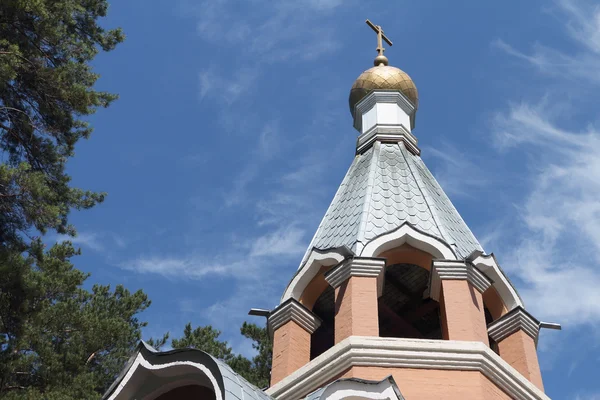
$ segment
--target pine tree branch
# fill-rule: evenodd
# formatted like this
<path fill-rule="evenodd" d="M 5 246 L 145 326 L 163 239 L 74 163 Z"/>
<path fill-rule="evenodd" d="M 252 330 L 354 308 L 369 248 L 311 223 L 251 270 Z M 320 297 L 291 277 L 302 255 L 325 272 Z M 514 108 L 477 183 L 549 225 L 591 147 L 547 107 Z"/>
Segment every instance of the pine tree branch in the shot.
<path fill-rule="evenodd" d="M 98 350 L 92 353 L 88 358 L 85 363 L 87 365 L 96 355 L 101 349 L 98 349 Z"/>

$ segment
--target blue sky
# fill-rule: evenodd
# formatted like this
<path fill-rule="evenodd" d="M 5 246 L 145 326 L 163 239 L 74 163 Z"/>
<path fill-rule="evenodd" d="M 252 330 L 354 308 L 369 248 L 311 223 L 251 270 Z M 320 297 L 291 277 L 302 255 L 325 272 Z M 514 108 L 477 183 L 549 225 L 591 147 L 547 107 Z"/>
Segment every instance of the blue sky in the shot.
<path fill-rule="evenodd" d="M 259 0 L 152 1 L 112 2 L 106 26 L 123 28 L 128 39 L 113 52 L 100 55 L 94 65 L 102 76 L 97 88 L 120 93 L 120 100 L 91 118 L 96 132 L 80 146 L 68 167 L 76 185 L 110 193 L 106 201 L 95 209 L 72 215 L 83 254 L 75 260 L 77 267 L 92 273 L 89 283 L 123 283 L 131 290 L 142 288 L 154 302 L 143 317 L 150 322 L 144 336 L 158 336 L 167 330 L 177 337 L 188 320 L 195 325 L 214 324 L 238 351 L 250 352 L 249 346 L 237 332 L 250 307 L 273 308 L 299 263 L 301 256 L 353 158 L 356 135 L 346 99 L 354 79 L 372 64 L 376 45 L 375 35 L 364 23 L 365 17 L 382 26 L 395 45 L 386 52 L 391 64 L 410 74 L 419 89 L 420 103 L 415 131 L 425 160 L 488 253 L 493 251 L 525 300 L 528 309 L 540 319 L 563 324 L 563 332 L 542 332 L 539 351 L 547 393 L 554 399 L 600 400 L 600 291 L 600 157 L 597 104 L 600 99 L 600 7 L 582 0 L 478 2 L 318 0 L 271 1 Z"/>

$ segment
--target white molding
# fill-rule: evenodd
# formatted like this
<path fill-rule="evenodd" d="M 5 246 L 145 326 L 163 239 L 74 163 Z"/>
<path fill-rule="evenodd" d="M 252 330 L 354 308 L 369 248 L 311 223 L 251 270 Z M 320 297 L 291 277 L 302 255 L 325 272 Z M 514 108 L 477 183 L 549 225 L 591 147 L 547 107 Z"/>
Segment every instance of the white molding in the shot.
<path fill-rule="evenodd" d="M 344 261 L 325 275 L 325 279 L 334 289 L 338 287 L 352 276 L 365 277 L 372 277 L 377 279 L 377 284 L 378 296 L 381 296 L 383 292 L 384 280 L 384 271 L 386 263 L 386 260 L 381 258 L 375 258 L 355 257 Z"/>
<path fill-rule="evenodd" d="M 499 342 L 516 332 L 522 330 L 528 335 L 533 338 L 536 343 L 538 338 L 540 327 L 539 321 L 538 321 L 522 309 L 520 307 L 505 315 L 488 325 L 488 334 L 494 341 Z"/>
<path fill-rule="evenodd" d="M 392 231 L 379 236 L 369 241 L 362 250 L 360 256 L 363 257 L 376 257 L 386 251 L 400 246 L 406 243 L 429 254 L 438 259 L 455 260 L 457 259 L 455 254 L 449 245 L 439 239 L 421 232 L 413 227 L 410 223 L 405 222 L 398 228 Z"/>
<path fill-rule="evenodd" d="M 441 280 L 465 280 L 472 284 L 479 292 L 484 293 L 493 283 L 489 278 L 470 263 L 462 261 L 450 260 L 433 260 L 432 267 L 430 297 L 439 302 L 441 287 Z"/>
<path fill-rule="evenodd" d="M 411 124 L 410 129 L 414 129 L 416 109 L 410 100 L 399 90 L 373 90 L 364 97 L 360 102 L 355 105 L 354 118 L 354 126 L 358 131 L 362 133 L 362 116 L 374 107 L 378 103 L 389 103 L 398 105 L 399 108 L 409 116 Z"/>
<path fill-rule="evenodd" d="M 550 400 L 547 396 L 489 348 L 481 342 L 365 337 L 352 336 L 340 342 L 324 353 L 268 389 L 265 393 L 279 400 L 290 400 L 299 399 L 340 375 L 353 366 L 365 366 L 398 368 L 479 371 L 501 389 L 514 398 L 526 400 Z"/>
<path fill-rule="evenodd" d="M 470 262 L 475 266 L 494 282 L 492 286 L 497 292 L 501 298 L 504 304 L 509 311 L 517 307 L 525 307 L 522 301 L 519 297 L 516 291 L 500 268 L 493 254 L 487 255 L 481 254 Z"/>
<path fill-rule="evenodd" d="M 272 312 L 268 318 L 268 323 L 269 331 L 272 333 L 287 322 L 292 321 L 296 322 L 300 326 L 311 334 L 320 326 L 321 320 L 317 316 L 294 299 L 291 299 L 282 304 Z"/>
<path fill-rule="evenodd" d="M 388 142 L 403 142 L 408 150 L 415 155 L 420 155 L 420 150 L 418 146 L 416 137 L 407 129 L 402 124 L 398 125 L 391 125 L 377 124 L 357 138 L 356 153 L 357 154 L 363 153 L 371 147 L 375 141 Z"/>
<path fill-rule="evenodd" d="M 321 252 L 315 249 L 312 249 L 305 263 L 294 277 L 286 289 L 281 299 L 280 304 L 292 298 L 299 300 L 302 294 L 310 282 L 318 273 L 322 266 L 331 266 L 336 265 L 343 261 L 346 257 L 346 255 L 341 253 L 340 250 L 333 250 L 326 252 Z"/>
<path fill-rule="evenodd" d="M 344 380 L 335 382 L 326 387 L 318 399 L 329 400 L 358 399 L 385 400 L 402 400 L 397 394 L 393 383 L 388 379 L 384 379 L 383 381 L 376 383 L 356 381 L 357 380 Z"/>
<path fill-rule="evenodd" d="M 223 399 L 222 393 L 215 377 L 205 365 L 189 361 L 179 361 L 168 363 L 152 365 L 143 356 L 140 352 L 138 354 L 133 364 L 112 394 L 107 400 L 115 400 L 139 367 L 149 370 L 158 370 L 180 366 L 190 366 L 199 370 L 209 379 L 217 399 Z M 179 387 L 179 385 L 173 387 Z"/>

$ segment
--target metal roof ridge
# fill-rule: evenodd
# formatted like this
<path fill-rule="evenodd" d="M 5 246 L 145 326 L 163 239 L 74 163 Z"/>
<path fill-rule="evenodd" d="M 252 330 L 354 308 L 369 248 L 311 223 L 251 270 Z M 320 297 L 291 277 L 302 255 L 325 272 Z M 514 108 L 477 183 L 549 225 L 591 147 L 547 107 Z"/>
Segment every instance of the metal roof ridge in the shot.
<path fill-rule="evenodd" d="M 360 225 L 358 230 L 356 246 L 359 242 L 364 247 L 365 238 L 364 236 L 368 217 L 369 209 L 372 198 L 375 175 L 375 171 L 378 165 L 381 148 L 381 143 L 378 141 L 373 144 L 373 154 L 369 166 L 369 175 L 368 175 L 366 191 L 360 218 Z M 355 247 L 355 253 L 359 254 L 361 252 Z"/>
<path fill-rule="evenodd" d="M 328 214 L 332 207 L 339 198 L 343 190 L 346 186 L 351 176 L 353 171 L 356 167 L 360 155 L 356 154 L 344 176 L 344 177 L 327 208 L 324 215 L 319 224 L 312 238 L 304 255 L 301 260 L 298 270 L 302 269 L 312 249 L 315 248 L 314 246 L 316 239 L 321 232 L 324 224 L 327 220 Z"/>
<path fill-rule="evenodd" d="M 455 244 L 450 242 L 450 240 L 454 241 L 443 228 L 439 217 L 434 209 L 431 204 L 432 203 L 429 192 L 427 190 L 421 178 L 420 174 L 416 174 L 413 170 L 413 163 L 411 157 L 407 157 L 405 153 L 407 150 L 403 143 L 397 143 L 400 149 L 400 151 L 416 184 L 419 190 L 423 197 L 427 207 L 437 228 L 442 240 L 448 243 L 451 247 L 455 247 Z M 415 155 L 414 157 L 419 157 L 421 156 Z"/>

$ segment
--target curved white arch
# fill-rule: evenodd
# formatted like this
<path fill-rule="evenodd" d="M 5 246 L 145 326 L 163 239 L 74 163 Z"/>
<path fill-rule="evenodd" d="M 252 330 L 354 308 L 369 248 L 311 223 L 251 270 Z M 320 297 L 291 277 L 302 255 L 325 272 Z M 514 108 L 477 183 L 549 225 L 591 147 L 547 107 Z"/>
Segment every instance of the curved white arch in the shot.
<path fill-rule="evenodd" d="M 123 379 L 115 390 L 107 400 L 116 400 L 122 390 L 137 370 L 139 367 L 149 370 L 158 370 L 170 368 L 174 368 L 178 366 L 190 366 L 199 370 L 208 378 L 211 384 L 217 400 L 224 399 L 215 376 L 211 372 L 204 364 L 188 361 L 178 361 L 169 363 L 153 365 L 146 360 L 140 352 L 136 358 L 133 364 Z M 176 384 L 173 388 L 181 386 Z M 189 384 L 189 381 L 184 381 L 188 384 Z"/>
<path fill-rule="evenodd" d="M 398 228 L 392 231 L 379 236 L 371 240 L 365 245 L 360 254 L 361 257 L 376 257 L 386 251 L 400 246 L 406 243 L 416 248 L 431 254 L 434 258 L 448 260 L 457 260 L 455 253 L 448 244 L 439 239 L 424 233 L 416 229 L 409 223 L 405 223 Z"/>
<path fill-rule="evenodd" d="M 316 249 L 312 249 L 305 264 L 294 277 L 286 289 L 281 299 L 280 304 L 292 298 L 299 300 L 306 287 L 317 274 L 322 266 L 331 266 L 336 265 L 343 261 L 351 253 L 345 248 L 340 248 L 327 251 L 320 251 Z"/>
<path fill-rule="evenodd" d="M 389 378 L 377 383 L 369 382 L 362 382 L 351 380 L 346 380 L 335 382 L 327 387 L 319 398 L 321 400 L 339 400 L 348 399 L 357 400 L 361 399 L 380 400 L 404 400 L 397 393 L 393 383 L 392 383 Z"/>
<path fill-rule="evenodd" d="M 508 311 L 520 306 L 524 308 L 524 305 L 514 288 L 500 268 L 493 254 L 488 255 L 480 254 L 470 262 L 493 281 L 492 287 L 494 287 L 504 303 Z"/>

